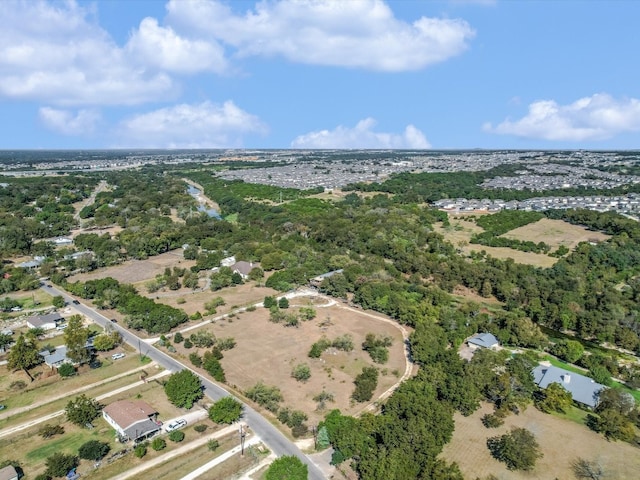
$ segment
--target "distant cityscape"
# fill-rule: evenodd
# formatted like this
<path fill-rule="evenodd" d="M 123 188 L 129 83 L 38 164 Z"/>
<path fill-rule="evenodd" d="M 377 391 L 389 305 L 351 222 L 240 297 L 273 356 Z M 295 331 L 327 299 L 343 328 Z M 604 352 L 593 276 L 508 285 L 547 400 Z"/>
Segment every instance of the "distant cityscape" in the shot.
<path fill-rule="evenodd" d="M 435 173 L 485 171 L 505 165 L 517 165 L 522 167 L 507 176 L 497 176 L 486 180 L 479 186 L 487 190 L 498 189 L 523 190 L 538 192 L 553 190 L 588 189 L 608 190 L 640 183 L 640 151 L 551 151 L 483 150 L 461 151 L 355 150 L 146 150 L 137 151 L 106 150 L 98 151 L 0 151 L 0 174 L 18 176 L 42 175 L 83 171 L 105 171 L 155 165 L 209 164 L 223 167 L 214 174 L 221 178 L 284 187 L 301 189 L 322 188 L 329 191 L 355 183 L 381 182 L 393 175 L 405 172 L 420 173 L 431 172 Z M 456 211 L 495 211 L 503 209 L 541 210 L 563 208 L 584 208 L 602 211 L 611 210 L 634 216 L 640 215 L 640 195 L 633 193 L 619 195 L 588 195 L 537 197 L 516 201 L 459 198 L 438 200 L 433 206 Z"/>

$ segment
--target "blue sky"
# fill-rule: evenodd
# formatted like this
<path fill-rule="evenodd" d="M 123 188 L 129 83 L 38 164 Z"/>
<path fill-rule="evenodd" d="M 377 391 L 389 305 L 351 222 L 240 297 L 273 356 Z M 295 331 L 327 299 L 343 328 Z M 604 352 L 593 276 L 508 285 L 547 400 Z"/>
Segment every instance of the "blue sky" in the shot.
<path fill-rule="evenodd" d="M 1 0 L 0 5 L 0 111 L 3 120 L 0 149 L 177 148 L 426 148 L 639 149 L 640 141 L 640 37 L 637 33 L 640 5 L 638 0 L 502 0 L 333 0 L 229 1 L 207 0 L 123 0 L 87 1 Z"/>

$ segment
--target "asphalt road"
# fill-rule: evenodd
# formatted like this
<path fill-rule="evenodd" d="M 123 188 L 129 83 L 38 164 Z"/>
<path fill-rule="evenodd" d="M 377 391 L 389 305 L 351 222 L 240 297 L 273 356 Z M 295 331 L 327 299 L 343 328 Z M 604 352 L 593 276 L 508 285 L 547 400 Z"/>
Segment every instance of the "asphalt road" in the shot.
<path fill-rule="evenodd" d="M 109 324 L 121 334 L 124 341 L 135 349 L 155 361 L 169 371 L 176 372 L 185 369 L 189 369 L 200 377 L 205 390 L 205 395 L 215 401 L 227 396 L 232 396 L 229 392 L 212 381 L 189 368 L 157 348 L 144 342 L 134 334 L 116 323 L 112 323 L 108 318 L 82 303 L 71 304 L 76 299 L 46 282 L 41 288 L 52 296 L 60 295 L 77 310 L 84 315 L 103 327 Z M 325 478 L 321 470 L 294 444 L 285 437 L 278 429 L 251 407 L 243 403 L 244 409 L 243 420 L 255 434 L 259 436 L 266 445 L 278 456 L 287 455 L 295 455 L 308 466 L 309 480 L 324 480 Z"/>

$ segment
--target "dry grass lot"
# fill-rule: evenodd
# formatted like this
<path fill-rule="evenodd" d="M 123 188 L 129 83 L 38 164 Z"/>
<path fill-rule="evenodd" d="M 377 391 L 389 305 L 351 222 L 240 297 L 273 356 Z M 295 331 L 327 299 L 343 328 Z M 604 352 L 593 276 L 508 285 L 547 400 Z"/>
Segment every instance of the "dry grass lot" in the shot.
<path fill-rule="evenodd" d="M 344 310 L 337 305 L 326 307 L 315 305 L 317 316 L 314 320 L 301 323 L 298 329 L 269 322 L 269 312 L 262 307 L 252 312 L 245 312 L 234 318 L 217 321 L 203 328 L 213 333 L 218 337 L 233 337 L 237 343 L 236 348 L 224 352 L 222 363 L 228 384 L 244 391 L 259 382 L 280 387 L 284 397 L 282 405 L 301 410 L 309 415 L 309 425 L 320 420 L 325 412 L 316 412 L 316 403 L 311 399 L 324 390 L 335 395 L 335 403 L 328 403 L 327 409 L 340 408 L 344 413 L 353 414 L 361 410 L 365 404 L 352 404 L 349 398 L 354 389 L 353 380 L 363 367 L 373 364 L 367 353 L 361 350 L 360 346 L 369 332 L 391 336 L 393 340 L 388 363 L 380 366 L 381 373 L 375 398 L 398 381 L 394 371 L 401 376 L 405 371 L 404 348 L 401 333 L 394 325 L 368 317 L 362 313 Z M 307 355 L 313 343 L 325 336 L 331 340 L 346 333 L 353 335 L 355 349 L 348 353 L 332 349 L 327 350 L 320 359 L 310 359 Z M 291 378 L 291 370 L 299 363 L 309 364 L 312 377 L 305 383 L 298 382 Z M 311 300 L 307 298 L 291 299 L 291 311 L 295 310 L 296 306 L 307 306 Z M 178 350 L 185 358 L 196 349 L 186 350 L 179 344 Z"/>
<path fill-rule="evenodd" d="M 603 241 L 609 238 L 609 236 L 600 232 L 591 231 L 577 225 L 573 225 L 563 221 L 544 218 L 538 221 L 518 228 L 505 233 L 503 237 L 511 239 L 532 241 L 536 243 L 540 242 L 544 242 L 551 246 L 551 251 L 555 251 L 559 246 L 563 245 L 570 249 L 575 248 L 580 242 L 587 241 Z"/>
<path fill-rule="evenodd" d="M 120 265 L 98 270 L 88 273 L 75 275 L 69 278 L 70 283 L 78 280 L 83 282 L 90 280 L 111 277 L 122 283 L 129 283 L 133 284 L 146 281 L 153 279 L 157 275 L 164 273 L 165 268 L 169 267 L 178 266 L 182 268 L 189 268 L 196 263 L 193 261 L 184 260 L 182 250 L 178 249 L 144 260 L 133 260 L 127 261 Z"/>
<path fill-rule="evenodd" d="M 493 257 L 501 259 L 511 258 L 516 262 L 545 268 L 553 266 L 558 259 L 547 255 L 528 252 L 522 252 L 514 249 L 503 247 L 493 247 L 469 243 L 472 235 L 483 231 L 468 214 L 464 215 L 449 215 L 450 226 L 445 228 L 440 223 L 434 226 L 435 231 L 441 234 L 456 247 L 461 249 L 463 253 L 479 252 L 483 250 Z M 559 220 L 542 219 L 537 222 L 513 230 L 503 235 L 507 238 L 537 242 L 543 241 L 551 246 L 553 251 L 561 245 L 571 249 L 575 247 L 579 242 L 592 240 L 603 241 L 610 237 L 602 233 L 590 231 L 582 227 Z M 481 215 L 476 212 L 475 216 Z"/>
<path fill-rule="evenodd" d="M 607 474 L 606 478 L 610 480 L 620 480 L 637 478 L 640 467 L 640 456 L 637 448 L 622 442 L 609 442 L 601 436 L 574 422 L 543 413 L 531 406 L 524 412 L 517 416 L 509 416 L 503 426 L 495 429 L 487 429 L 483 427 L 480 420 L 483 415 L 492 411 L 492 407 L 483 404 L 483 407 L 467 418 L 455 413 L 455 430 L 452 441 L 445 446 L 442 455 L 446 460 L 457 462 L 466 478 L 483 478 L 491 474 L 495 475 L 499 480 L 566 479 L 574 478 L 570 463 L 579 457 L 592 461 L 599 461 Z M 507 470 L 504 464 L 494 459 L 485 445 L 488 438 L 508 432 L 512 426 L 526 428 L 535 435 L 544 456 L 538 461 L 534 470 L 530 472 L 516 472 Z"/>

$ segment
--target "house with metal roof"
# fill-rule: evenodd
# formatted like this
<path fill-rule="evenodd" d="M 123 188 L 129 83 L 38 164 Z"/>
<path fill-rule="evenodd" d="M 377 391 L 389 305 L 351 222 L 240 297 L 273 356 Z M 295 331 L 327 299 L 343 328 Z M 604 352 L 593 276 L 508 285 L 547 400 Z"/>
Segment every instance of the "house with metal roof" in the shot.
<path fill-rule="evenodd" d="M 552 383 L 558 383 L 571 394 L 573 400 L 589 407 L 594 408 L 598 403 L 598 399 L 600 391 L 608 387 L 596 382 L 592 379 L 583 375 L 574 372 L 570 372 L 561 368 L 550 365 L 545 365 L 541 364 L 533 369 L 534 381 L 540 388 L 545 389 Z"/>
<path fill-rule="evenodd" d="M 64 320 L 58 312 L 54 312 L 44 315 L 39 315 L 28 318 L 26 323 L 29 328 L 41 328 L 44 330 L 52 330 L 56 328 L 58 324 L 63 322 Z"/>
<path fill-rule="evenodd" d="M 500 345 L 498 340 L 493 334 L 489 333 L 478 333 L 469 338 L 467 342 L 470 348 L 475 349 L 482 348 L 493 349 L 497 349 Z"/>
<path fill-rule="evenodd" d="M 0 480 L 18 480 L 19 476 L 17 470 L 11 464 L 0 469 Z"/>
<path fill-rule="evenodd" d="M 136 442 L 142 440 L 151 436 L 161 429 L 160 422 L 157 421 L 158 412 L 147 403 L 141 400 L 121 400 L 112 403 L 103 409 L 103 417 L 116 431 L 119 437 Z"/>

